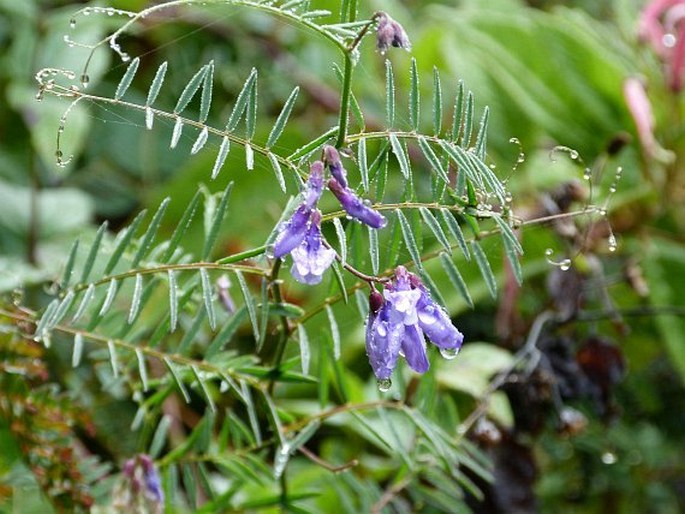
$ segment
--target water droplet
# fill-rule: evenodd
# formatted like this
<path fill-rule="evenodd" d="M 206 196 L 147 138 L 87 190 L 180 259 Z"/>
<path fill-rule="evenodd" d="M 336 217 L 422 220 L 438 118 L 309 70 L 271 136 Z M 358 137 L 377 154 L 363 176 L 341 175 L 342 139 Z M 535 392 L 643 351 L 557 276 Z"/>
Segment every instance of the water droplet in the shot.
<path fill-rule="evenodd" d="M 386 378 L 384 379 L 378 379 L 377 381 L 377 385 L 380 392 L 388 392 L 392 386 L 392 382 L 390 378 Z"/>
<path fill-rule="evenodd" d="M 590 180 L 592 176 L 592 173 L 589 167 L 584 170 L 584 173 L 583 178 L 586 180 Z"/>
<path fill-rule="evenodd" d="M 89 76 L 86 74 L 82 74 L 80 78 L 80 82 L 81 82 L 83 88 L 87 88 L 88 84 L 89 84 L 90 80 Z"/>
<path fill-rule="evenodd" d="M 37 93 L 35 97 L 37 101 L 42 101 L 43 99 L 44 92 L 43 89 L 40 89 Z"/>
<path fill-rule="evenodd" d="M 505 203 L 509 204 L 512 203 L 513 199 L 512 195 L 510 192 L 506 192 L 505 196 L 504 197 Z"/>
<path fill-rule="evenodd" d="M 615 236 L 613 233 L 609 235 L 607 243 L 608 244 L 608 248 L 610 252 L 615 252 L 617 248 L 617 241 Z"/>
<path fill-rule="evenodd" d="M 664 46 L 668 48 L 672 48 L 676 45 L 677 39 L 675 35 L 671 33 L 666 33 L 662 38 L 662 42 Z"/>
<path fill-rule="evenodd" d="M 91 13 L 91 8 L 89 7 L 85 7 L 82 12 L 83 16 L 89 16 Z"/>
<path fill-rule="evenodd" d="M 71 29 L 74 29 L 76 25 L 76 20 L 73 18 L 71 18 L 69 22 L 69 25 Z"/>
<path fill-rule="evenodd" d="M 520 144 L 520 140 L 518 138 L 514 137 L 513 137 L 509 139 L 509 142 L 513 144 Z"/>
<path fill-rule="evenodd" d="M 617 456 L 613 453 L 609 451 L 603 453 L 601 457 L 602 462 L 607 465 L 612 465 L 616 463 L 618 459 L 617 460 Z"/>
<path fill-rule="evenodd" d="M 552 256 L 554 252 L 554 250 L 550 248 L 547 248 L 545 251 L 545 256 L 548 257 Z"/>
<path fill-rule="evenodd" d="M 569 153 L 570 158 L 574 160 L 578 159 L 579 155 L 577 151 L 575 150 L 570 150 Z"/>
<path fill-rule="evenodd" d="M 571 260 L 569 259 L 564 259 L 558 263 L 559 267 L 562 271 L 567 271 L 570 269 L 571 265 Z"/>
<path fill-rule="evenodd" d="M 440 353 L 442 357 L 448 360 L 452 360 L 452 359 L 456 358 L 460 350 L 460 348 L 440 348 Z"/>

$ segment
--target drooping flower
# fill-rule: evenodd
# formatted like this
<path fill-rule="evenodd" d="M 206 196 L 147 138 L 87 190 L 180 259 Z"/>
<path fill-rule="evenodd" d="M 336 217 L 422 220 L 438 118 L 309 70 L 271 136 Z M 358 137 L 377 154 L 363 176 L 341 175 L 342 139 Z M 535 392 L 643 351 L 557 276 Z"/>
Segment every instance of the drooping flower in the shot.
<path fill-rule="evenodd" d="M 347 172 L 344 167 L 337 149 L 327 144 L 323 149 L 324 161 L 331 173 L 332 177 L 328 182 L 328 186 L 331 191 L 339 201 L 344 210 L 352 217 L 376 229 L 382 228 L 386 225 L 387 221 L 380 213 L 369 206 L 368 203 L 359 198 L 353 190 L 348 187 L 347 176 Z"/>
<path fill-rule="evenodd" d="M 274 245 L 273 256 L 276 258 L 281 258 L 288 254 L 295 248 L 302 243 L 306 235 L 308 223 L 311 215 L 312 210 L 304 202 L 294 213 L 288 222 L 286 222 Z"/>
<path fill-rule="evenodd" d="M 336 197 L 345 211 L 352 217 L 360 221 L 373 228 L 379 229 L 384 227 L 388 223 L 385 217 L 362 200 L 349 188 L 342 186 L 342 184 L 333 177 L 328 182 L 328 186 L 331 191 Z"/>
<path fill-rule="evenodd" d="M 321 282 L 323 274 L 332 263 L 336 255 L 335 251 L 325 246 L 322 241 L 322 237 L 320 225 L 321 221 L 321 214 L 319 210 L 314 210 L 311 215 L 308 230 L 301 244 L 292 250 L 293 264 L 291 271 L 292 276 L 299 282 L 310 285 L 314 285 Z"/>
<path fill-rule="evenodd" d="M 405 30 L 398 22 L 393 19 L 385 12 L 380 12 L 377 16 L 378 22 L 376 36 L 376 48 L 381 54 L 385 54 L 389 47 L 403 48 L 409 51 L 411 48 L 411 44 Z"/>
<path fill-rule="evenodd" d="M 344 188 L 348 187 L 347 178 L 347 173 L 342 163 L 339 153 L 336 148 L 330 145 L 325 145 L 323 151 L 325 165 L 329 167 L 331 174 L 338 182 Z"/>
<path fill-rule="evenodd" d="M 278 236 L 274 245 L 273 254 L 274 258 L 282 258 L 303 242 L 305 238 L 309 221 L 313 210 L 317 203 L 322 193 L 324 185 L 324 164 L 320 161 L 316 161 L 310 167 L 310 173 L 302 195 L 303 201 L 287 222 L 283 226 Z"/>
<path fill-rule="evenodd" d="M 411 368 L 418 373 L 425 373 L 429 368 L 424 334 L 434 344 L 439 347 L 443 356 L 447 358 L 454 358 L 463 344 L 463 336 L 453 324 L 445 310 L 434 302 L 418 277 L 408 272 L 402 265 L 396 269 L 393 282 L 387 286 L 382 297 L 375 291 L 370 297 L 370 309 L 366 332 L 366 344 L 367 354 L 374 373 L 380 384 L 386 385 L 396 365 L 398 356 L 402 354 Z"/>
<path fill-rule="evenodd" d="M 123 480 L 116 488 L 114 492 L 114 504 L 117 508 L 126 509 L 126 511 L 137 511 L 144 504 L 146 512 L 161 513 L 164 506 L 164 495 L 159 474 L 152 458 L 148 455 L 141 454 L 130 459 L 124 464 L 122 476 Z"/>

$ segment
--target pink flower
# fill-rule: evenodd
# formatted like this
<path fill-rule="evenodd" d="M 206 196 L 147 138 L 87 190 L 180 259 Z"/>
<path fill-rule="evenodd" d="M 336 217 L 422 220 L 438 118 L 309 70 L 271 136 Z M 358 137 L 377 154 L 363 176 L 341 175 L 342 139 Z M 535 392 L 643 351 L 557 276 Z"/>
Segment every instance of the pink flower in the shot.
<path fill-rule="evenodd" d="M 650 43 L 654 50 L 665 63 L 668 84 L 672 91 L 679 92 L 683 89 L 683 75 L 685 71 L 685 23 L 685 0 L 653 0 L 645 8 L 641 14 L 639 22 L 638 31 L 641 39 Z"/>

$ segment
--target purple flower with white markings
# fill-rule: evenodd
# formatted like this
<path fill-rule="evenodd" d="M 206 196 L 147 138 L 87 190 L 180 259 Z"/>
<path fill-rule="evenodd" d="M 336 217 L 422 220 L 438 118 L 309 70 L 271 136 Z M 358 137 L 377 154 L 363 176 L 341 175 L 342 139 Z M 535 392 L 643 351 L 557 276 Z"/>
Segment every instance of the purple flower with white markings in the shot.
<path fill-rule="evenodd" d="M 319 210 L 314 210 L 311 215 L 308 229 L 305 237 L 301 244 L 292 250 L 291 254 L 293 258 L 293 265 L 291 269 L 291 273 L 296 280 L 304 284 L 313 285 L 320 283 L 322 279 L 322 275 L 332 263 L 336 255 L 335 251 L 325 246 L 322 241 L 322 237 L 320 225 L 321 221 L 321 214 Z"/>
<path fill-rule="evenodd" d="M 328 182 L 328 187 L 338 200 L 345 211 L 352 217 L 360 221 L 373 228 L 379 229 L 384 227 L 387 223 L 386 218 L 376 210 L 369 206 L 366 202 L 361 199 L 350 189 L 343 186 L 336 178 L 331 178 Z"/>
<path fill-rule="evenodd" d="M 284 224 L 278 237 L 274 245 L 273 254 L 275 258 L 281 258 L 289 253 L 304 241 L 307 231 L 308 224 L 314 208 L 318 202 L 323 190 L 324 184 L 324 164 L 320 161 L 315 161 L 310 168 L 310 174 L 304 190 L 302 194 L 303 201 L 295 212 L 288 221 Z"/>
<path fill-rule="evenodd" d="M 386 13 L 380 12 L 378 15 L 378 22 L 376 36 L 377 36 L 376 47 L 381 54 L 385 54 L 389 47 L 393 47 L 405 49 L 408 51 L 411 49 L 411 43 L 403 27 Z"/>
<path fill-rule="evenodd" d="M 451 359 L 456 356 L 463 342 L 463 336 L 453 324 L 445 310 L 434 302 L 418 277 L 408 272 L 402 265 L 396 269 L 393 282 L 386 287 L 383 296 L 374 291 L 370 298 L 370 311 L 367 323 L 366 338 L 367 354 L 375 375 L 383 389 L 389 387 L 389 380 L 400 354 L 404 356 L 411 368 L 418 373 L 425 373 L 429 368 L 424 335 L 439 348 L 443 357 Z"/>

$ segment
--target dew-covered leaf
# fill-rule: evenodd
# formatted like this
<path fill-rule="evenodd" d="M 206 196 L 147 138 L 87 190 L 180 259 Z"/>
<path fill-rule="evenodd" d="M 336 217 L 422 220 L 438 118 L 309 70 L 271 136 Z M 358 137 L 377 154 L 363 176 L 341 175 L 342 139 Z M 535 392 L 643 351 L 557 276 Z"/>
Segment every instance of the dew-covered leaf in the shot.
<path fill-rule="evenodd" d="M 270 148 L 274 146 L 281 135 L 287 123 L 297 98 L 299 91 L 299 87 L 295 87 L 286 101 L 267 139 L 266 147 Z"/>
<path fill-rule="evenodd" d="M 493 273 L 489 262 L 482 248 L 478 242 L 474 240 L 471 243 L 474 257 L 484 279 L 488 290 L 493 298 L 497 298 L 497 286 L 496 279 Z"/>
<path fill-rule="evenodd" d="M 118 100 L 122 98 L 130 86 L 133 80 L 138 69 L 140 63 L 140 59 L 136 56 L 130 63 L 127 69 L 119 83 L 116 89 L 114 97 L 115 100 Z"/>
<path fill-rule="evenodd" d="M 400 209 L 396 209 L 396 213 L 403 238 L 406 246 L 418 270 L 422 269 L 421 254 L 417 244 L 411 227 L 404 214 Z"/>

